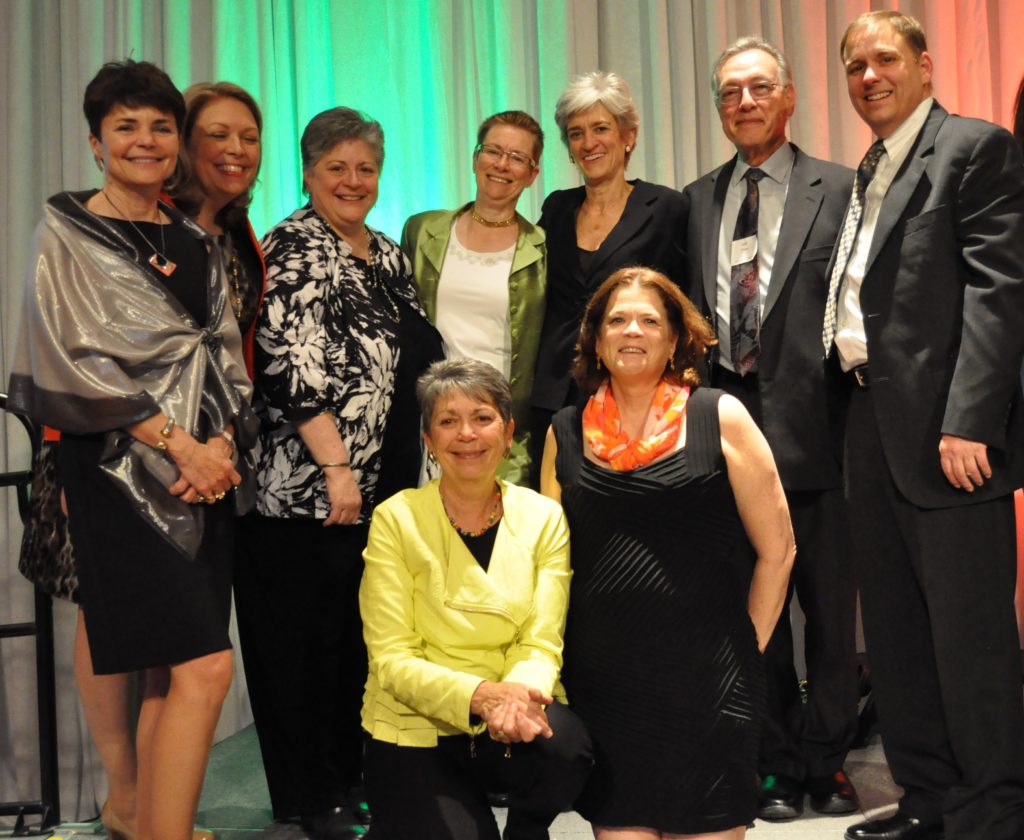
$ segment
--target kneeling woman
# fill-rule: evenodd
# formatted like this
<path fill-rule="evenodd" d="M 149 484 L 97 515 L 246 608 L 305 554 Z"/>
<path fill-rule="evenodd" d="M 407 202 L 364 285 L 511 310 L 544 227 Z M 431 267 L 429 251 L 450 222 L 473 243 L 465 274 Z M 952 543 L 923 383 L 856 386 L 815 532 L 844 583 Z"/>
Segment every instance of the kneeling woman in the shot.
<path fill-rule="evenodd" d="M 531 491 L 496 480 L 496 469 L 512 441 L 511 392 L 505 379 L 490 365 L 466 359 L 453 359 L 433 364 L 417 383 L 424 433 L 429 453 L 441 467 L 441 478 L 419 489 L 403 491 L 376 508 L 370 530 L 360 602 L 370 667 L 361 721 L 367 733 L 365 780 L 376 840 L 400 840 L 414 836 L 466 840 L 499 837 L 486 797 L 487 788 L 512 791 L 505 840 L 548 838 L 547 828 L 560 811 L 568 809 L 585 781 L 591 763 L 589 739 L 576 717 L 554 697 L 564 698 L 558 681 L 570 576 L 567 527 L 559 505 Z"/>

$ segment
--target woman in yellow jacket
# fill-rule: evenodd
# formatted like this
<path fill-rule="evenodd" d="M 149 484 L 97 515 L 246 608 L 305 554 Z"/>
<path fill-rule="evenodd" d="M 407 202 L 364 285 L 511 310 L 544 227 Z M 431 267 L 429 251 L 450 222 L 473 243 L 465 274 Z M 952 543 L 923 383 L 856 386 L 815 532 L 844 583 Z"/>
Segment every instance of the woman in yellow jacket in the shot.
<path fill-rule="evenodd" d="M 498 840 L 498 831 L 486 798 L 487 788 L 509 790 L 512 794 L 504 840 L 542 840 L 556 814 L 569 808 L 583 785 L 592 763 L 589 738 L 575 715 L 566 708 L 559 679 L 570 576 L 567 528 L 560 506 L 529 490 L 496 479 L 497 467 L 512 441 L 511 392 L 501 373 L 485 363 L 459 358 L 433 364 L 417 383 L 427 450 L 441 468 L 441 478 L 421 488 L 401 492 L 376 508 L 370 530 L 360 602 L 370 666 L 361 720 L 367 733 L 365 779 L 375 840 L 429 837 L 433 840 Z"/>

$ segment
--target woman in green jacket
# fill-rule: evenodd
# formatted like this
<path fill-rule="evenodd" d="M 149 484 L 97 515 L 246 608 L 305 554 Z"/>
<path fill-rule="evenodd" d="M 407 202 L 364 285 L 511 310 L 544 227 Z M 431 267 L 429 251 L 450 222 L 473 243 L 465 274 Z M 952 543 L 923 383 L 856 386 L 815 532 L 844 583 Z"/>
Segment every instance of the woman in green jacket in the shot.
<path fill-rule="evenodd" d="M 567 709 L 559 679 L 569 584 L 568 532 L 560 505 L 533 492 L 497 479 L 496 470 L 512 441 L 511 392 L 505 380 L 491 365 L 463 358 L 434 363 L 417 383 L 427 449 L 442 475 L 422 488 L 402 491 L 377 507 L 370 528 L 359 600 L 370 664 L 361 721 L 366 732 L 365 781 L 376 840 L 429 837 L 435 840 L 498 840 L 497 829 L 485 795 L 489 788 L 512 793 L 505 840 L 540 840 L 558 813 L 569 808 L 585 782 L 592 762 L 589 739 L 577 717 Z"/>
<path fill-rule="evenodd" d="M 428 211 L 408 218 L 402 234 L 402 248 L 412 262 L 422 306 L 445 340 L 449 357 L 467 357 L 490 363 L 510 381 L 513 398 L 512 410 L 522 432 L 516 434 L 510 455 L 498 473 L 509 482 L 525 484 L 528 476 L 527 427 L 530 397 L 545 305 L 546 251 L 544 232 L 515 211 L 520 194 L 535 181 L 543 145 L 543 132 L 535 120 L 523 111 L 507 111 L 491 116 L 480 125 L 472 163 L 477 186 L 475 200 L 455 211 Z"/>

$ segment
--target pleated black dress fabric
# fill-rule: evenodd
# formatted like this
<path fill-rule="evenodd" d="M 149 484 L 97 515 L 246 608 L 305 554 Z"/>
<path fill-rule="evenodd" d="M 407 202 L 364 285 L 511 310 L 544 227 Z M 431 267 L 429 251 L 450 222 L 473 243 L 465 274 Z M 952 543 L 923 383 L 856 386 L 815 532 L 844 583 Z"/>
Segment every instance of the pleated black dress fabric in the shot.
<path fill-rule="evenodd" d="M 639 826 L 681 834 L 717 831 L 749 823 L 756 814 L 756 759 L 765 680 L 746 603 L 752 572 L 749 547 L 735 504 L 722 453 L 717 408 L 720 391 L 696 389 L 687 408 L 685 446 L 673 454 L 626 474 L 603 468 L 584 458 L 579 408 L 571 407 L 558 412 L 553 421 L 558 448 L 556 470 L 571 531 L 572 582 L 563 675 L 571 707 L 584 721 L 594 742 L 596 766 L 576 808 L 596 826 Z"/>

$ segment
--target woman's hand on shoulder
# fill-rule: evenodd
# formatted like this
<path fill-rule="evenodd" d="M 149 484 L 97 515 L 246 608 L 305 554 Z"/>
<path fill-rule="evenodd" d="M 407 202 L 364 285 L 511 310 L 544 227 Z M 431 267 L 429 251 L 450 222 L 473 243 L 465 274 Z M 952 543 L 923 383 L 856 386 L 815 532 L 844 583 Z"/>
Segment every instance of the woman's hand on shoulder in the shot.
<path fill-rule="evenodd" d="M 553 698 L 534 688 L 521 683 L 499 682 L 485 680 L 476 689 L 471 699 L 470 708 L 471 713 L 477 715 L 487 724 L 488 732 L 493 739 L 507 743 L 523 742 L 528 743 L 539 737 L 550 738 L 553 734 L 543 707 L 553 702 Z"/>

